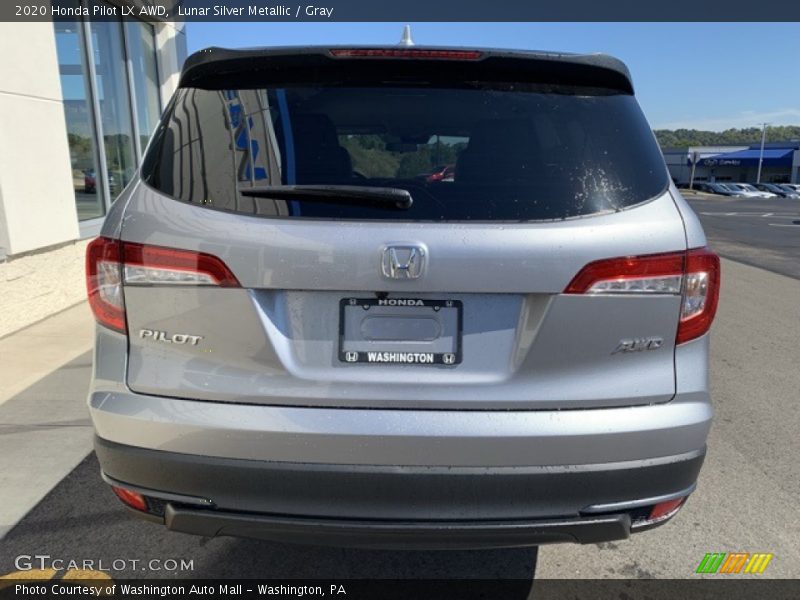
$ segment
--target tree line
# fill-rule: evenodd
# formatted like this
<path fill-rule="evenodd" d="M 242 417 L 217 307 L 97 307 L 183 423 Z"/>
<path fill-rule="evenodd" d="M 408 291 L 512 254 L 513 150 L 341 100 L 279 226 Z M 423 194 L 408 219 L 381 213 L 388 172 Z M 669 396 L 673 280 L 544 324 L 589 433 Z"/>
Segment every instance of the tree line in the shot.
<path fill-rule="evenodd" d="M 664 129 L 653 130 L 661 148 L 687 148 L 691 146 L 722 145 L 747 145 L 761 143 L 762 128 L 752 127 L 750 128 L 732 128 L 719 132 L 690 129 L 678 129 L 674 130 Z M 800 140 L 800 126 L 768 126 L 766 133 L 766 142 L 775 142 L 793 140 Z"/>
<path fill-rule="evenodd" d="M 369 178 L 412 178 L 429 174 L 437 168 L 449 165 L 454 165 L 460 152 L 466 147 L 466 143 L 436 143 L 418 144 L 416 151 L 406 151 L 402 152 L 392 151 L 382 135 L 343 135 L 339 137 L 340 144 L 349 152 L 354 170 Z"/>

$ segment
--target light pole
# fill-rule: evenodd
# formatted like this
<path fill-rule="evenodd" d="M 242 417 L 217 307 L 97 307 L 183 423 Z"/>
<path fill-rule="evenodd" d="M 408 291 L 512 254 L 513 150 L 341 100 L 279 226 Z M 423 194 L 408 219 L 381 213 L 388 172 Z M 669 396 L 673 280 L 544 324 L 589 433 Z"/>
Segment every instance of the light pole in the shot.
<path fill-rule="evenodd" d="M 694 182 L 696 165 L 699 155 L 697 151 L 693 151 L 691 157 L 692 155 L 692 164 L 691 173 L 690 177 L 689 190 L 693 190 L 693 186 Z"/>
<path fill-rule="evenodd" d="M 769 123 L 763 123 L 761 143 L 760 150 L 759 161 L 758 166 L 757 179 L 756 183 L 760 183 L 762 168 L 763 159 L 765 142 L 766 130 Z"/>

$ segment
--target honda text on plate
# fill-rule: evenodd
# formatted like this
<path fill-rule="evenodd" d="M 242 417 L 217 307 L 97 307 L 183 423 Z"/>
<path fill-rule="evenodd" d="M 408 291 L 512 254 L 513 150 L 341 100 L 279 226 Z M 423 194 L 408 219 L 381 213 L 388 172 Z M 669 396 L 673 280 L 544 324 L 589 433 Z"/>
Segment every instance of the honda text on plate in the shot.
<path fill-rule="evenodd" d="M 139 175 L 118 199 L 86 256 L 89 297 L 97 322 L 94 375 L 89 400 L 102 476 L 132 512 L 175 531 L 342 545 L 435 548 L 511 547 L 554 542 L 591 543 L 624 538 L 672 518 L 696 486 L 712 416 L 708 382 L 709 331 L 717 306 L 721 270 L 695 216 L 670 181 L 661 153 L 637 103 L 627 67 L 609 56 L 402 46 L 317 48 L 207 49 L 188 58 L 178 88 L 147 150 Z M 441 165 L 452 165 L 450 177 L 431 178 Z"/>

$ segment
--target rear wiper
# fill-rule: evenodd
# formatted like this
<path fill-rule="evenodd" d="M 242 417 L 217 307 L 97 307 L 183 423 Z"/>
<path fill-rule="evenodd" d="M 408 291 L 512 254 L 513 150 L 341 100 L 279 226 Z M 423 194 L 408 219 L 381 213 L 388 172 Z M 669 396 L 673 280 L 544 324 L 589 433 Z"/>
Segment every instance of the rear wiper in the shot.
<path fill-rule="evenodd" d="M 337 204 L 365 205 L 398 210 L 407 210 L 413 205 L 413 199 L 410 193 L 404 189 L 384 187 L 373 187 L 338 185 L 288 185 L 284 186 L 266 186 L 241 189 L 240 193 L 244 196 L 282 200 L 301 200 L 307 202 L 313 202 Z"/>

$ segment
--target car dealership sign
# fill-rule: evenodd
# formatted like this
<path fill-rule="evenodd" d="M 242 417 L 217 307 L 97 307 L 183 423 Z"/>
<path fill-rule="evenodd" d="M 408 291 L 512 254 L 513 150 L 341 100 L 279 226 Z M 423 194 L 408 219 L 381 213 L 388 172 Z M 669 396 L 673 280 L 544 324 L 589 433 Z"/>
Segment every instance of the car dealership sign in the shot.
<path fill-rule="evenodd" d="M 706 158 L 699 161 L 699 165 L 710 167 L 723 166 L 741 166 L 742 162 L 742 159 Z"/>

